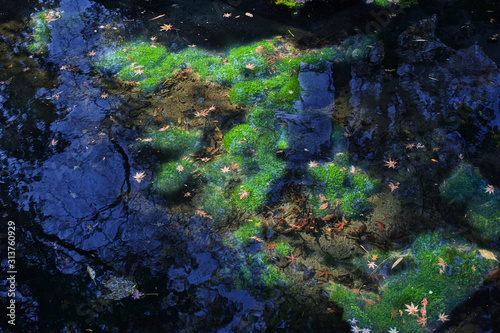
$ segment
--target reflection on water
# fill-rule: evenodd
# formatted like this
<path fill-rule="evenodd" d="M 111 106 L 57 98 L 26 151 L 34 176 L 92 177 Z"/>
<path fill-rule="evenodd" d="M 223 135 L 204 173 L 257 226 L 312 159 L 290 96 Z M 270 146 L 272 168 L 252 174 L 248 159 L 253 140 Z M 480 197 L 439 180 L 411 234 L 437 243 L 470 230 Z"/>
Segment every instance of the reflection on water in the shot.
<path fill-rule="evenodd" d="M 18 288 L 16 296 L 17 325 L 31 331 L 122 331 L 167 332 L 188 331 L 298 331 L 345 332 L 353 330 L 424 332 L 475 324 L 481 332 L 495 326 L 494 310 L 477 310 L 484 322 L 458 319 L 473 303 L 459 307 L 476 290 L 496 295 L 499 213 L 498 176 L 498 130 L 500 70 L 479 45 L 454 51 L 436 36 L 436 17 L 414 17 L 410 8 L 391 18 L 402 27 L 388 25 L 381 36 L 354 36 L 356 27 L 367 25 L 377 7 L 356 3 L 339 13 L 318 1 L 308 1 L 298 12 L 263 1 L 255 4 L 201 1 L 133 4 L 76 0 L 30 2 L 25 8 L 15 3 L 3 9 L 0 48 L 0 148 L 3 218 L 16 221 Z M 4 282 L 1 299 L 8 299 Z"/>

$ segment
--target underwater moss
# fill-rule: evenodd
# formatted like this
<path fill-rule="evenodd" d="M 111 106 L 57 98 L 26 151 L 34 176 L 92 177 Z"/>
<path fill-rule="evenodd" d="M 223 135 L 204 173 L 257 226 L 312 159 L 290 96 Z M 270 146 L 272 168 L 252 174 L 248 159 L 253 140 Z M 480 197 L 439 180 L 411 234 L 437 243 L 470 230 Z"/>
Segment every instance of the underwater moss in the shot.
<path fill-rule="evenodd" d="M 273 265 L 267 265 L 266 268 L 261 271 L 260 280 L 260 282 L 268 287 L 282 286 L 286 285 L 287 281 L 288 281 L 285 275 L 277 270 Z"/>
<path fill-rule="evenodd" d="M 277 256 L 284 257 L 289 256 L 291 253 L 291 249 L 290 245 L 286 242 L 276 242 L 274 250 Z"/>
<path fill-rule="evenodd" d="M 289 148 L 289 144 L 287 139 L 282 139 L 278 142 L 278 146 L 277 148 L 281 150 L 283 150 Z"/>
<path fill-rule="evenodd" d="M 364 214 L 368 211 L 370 207 L 367 201 L 367 197 L 363 192 L 353 189 L 345 192 L 342 200 L 340 204 L 340 208 L 344 215 L 351 217 L 358 217 Z"/>
<path fill-rule="evenodd" d="M 245 245 L 251 241 L 251 237 L 256 237 L 260 238 L 263 231 L 263 227 L 261 223 L 258 219 L 251 219 L 238 228 L 234 233 L 234 237 L 237 239 L 240 244 Z"/>
<path fill-rule="evenodd" d="M 327 198 L 332 199 L 342 195 L 345 189 L 344 185 L 348 175 L 347 171 L 340 167 L 339 167 L 333 163 L 327 163 L 327 177 L 325 187 L 324 194 Z"/>
<path fill-rule="evenodd" d="M 468 220 L 472 227 L 477 228 L 483 238 L 490 242 L 496 240 L 500 239 L 500 200 L 497 196 L 489 199 L 481 204 L 470 209 L 468 214 Z"/>
<path fill-rule="evenodd" d="M 252 149 L 255 149 L 257 144 L 258 134 L 250 125 L 246 124 L 242 124 L 237 126 L 233 128 L 224 136 L 223 141 L 224 146 L 230 153 L 235 154 L 246 154 L 250 153 Z"/>
<path fill-rule="evenodd" d="M 158 152 L 168 158 L 177 158 L 183 155 L 191 154 L 195 154 L 201 146 L 201 140 L 202 136 L 200 131 L 189 131 L 179 128 L 168 128 L 165 130 L 158 130 L 150 132 L 145 138 L 138 141 L 137 146 L 142 149 L 147 149 L 150 153 L 154 153 Z"/>
<path fill-rule="evenodd" d="M 484 193 L 483 189 L 486 185 L 481 176 L 478 170 L 465 161 L 463 161 L 455 168 L 451 176 L 442 183 L 439 188 L 443 200 L 448 203 L 452 203 L 454 202 L 464 204 L 469 202 L 473 198 L 480 198 Z"/>
<path fill-rule="evenodd" d="M 264 88 L 260 79 L 256 79 L 252 80 L 242 81 L 235 83 L 232 87 L 232 89 L 229 93 L 229 98 L 231 102 L 235 104 L 246 105 L 260 101 L 264 98 Z"/>
<path fill-rule="evenodd" d="M 357 318 L 357 327 L 368 327 L 372 330 L 378 332 L 386 331 L 391 327 L 397 327 L 400 333 L 409 332 L 428 332 L 427 327 L 421 327 L 417 322 L 417 316 L 404 312 L 411 303 L 420 307 L 417 315 L 421 316 L 420 310 L 423 299 L 427 299 L 426 313 L 427 325 L 439 325 L 438 316 L 442 313 L 447 313 L 470 295 L 475 287 L 479 286 L 482 282 L 483 276 L 494 266 L 491 262 L 478 255 L 478 250 L 458 239 L 449 240 L 442 238 L 443 234 L 433 233 L 419 236 L 411 247 L 412 259 L 405 259 L 406 267 L 386 277 L 381 288 L 382 292 L 378 296 L 372 293 L 358 294 L 342 286 L 334 285 L 330 288 L 332 301 L 336 301 L 345 308 L 344 319 Z M 370 273 L 375 273 L 365 264 L 363 269 Z M 378 267 L 379 273 L 384 272 L 383 268 Z M 393 262 L 387 261 L 385 265 L 390 266 Z M 403 315 L 399 315 L 399 310 L 403 310 Z M 412 261 L 410 266 L 408 260 Z M 380 266 L 384 264 L 379 261 Z"/>
<path fill-rule="evenodd" d="M 365 195 L 369 195 L 369 194 L 373 193 L 376 188 L 376 184 L 374 180 L 365 173 L 360 171 L 357 172 L 351 175 L 351 187 L 354 189 L 359 191 Z"/>
<path fill-rule="evenodd" d="M 273 178 L 271 175 L 264 173 L 260 173 L 243 182 L 239 187 L 235 188 L 233 193 L 232 200 L 234 202 L 235 206 L 246 211 L 252 212 L 258 210 L 266 202 L 267 198 L 267 193 L 269 188 L 269 184 L 272 182 Z"/>
<path fill-rule="evenodd" d="M 276 3 L 276 5 L 282 5 L 286 6 L 290 8 L 297 8 L 303 6 L 305 3 L 305 1 L 284 0 L 283 0 L 277 0 Z"/>
<path fill-rule="evenodd" d="M 207 185 L 204 189 L 204 194 L 202 203 L 203 209 L 206 213 L 214 217 L 215 219 L 219 220 L 223 217 L 228 216 L 232 209 L 232 204 L 229 197 L 226 192 L 227 192 L 223 187 L 214 185 Z"/>
<path fill-rule="evenodd" d="M 124 81 L 137 83 L 142 90 L 150 92 L 157 88 L 165 80 L 174 76 L 175 71 L 180 71 L 180 67 L 184 62 L 184 56 L 182 52 L 178 54 L 173 53 L 166 48 L 158 45 L 144 42 L 138 43 L 128 43 L 117 49 L 108 51 L 101 55 L 95 64 L 96 68 L 116 74 L 119 79 Z"/>
<path fill-rule="evenodd" d="M 167 194 L 179 191 L 190 177 L 194 169 L 192 163 L 186 160 L 180 160 L 163 163 L 160 167 L 160 171 L 158 172 L 156 181 L 154 183 L 154 188 L 159 192 Z"/>
<path fill-rule="evenodd" d="M 284 73 L 270 78 L 264 81 L 264 87 L 268 100 L 273 103 L 277 105 L 290 105 L 296 100 L 300 99 L 300 90 L 301 92 L 300 84 L 298 78 L 298 73 L 291 76 L 287 73 Z"/>
<path fill-rule="evenodd" d="M 258 107 L 254 107 L 256 108 L 252 108 L 249 114 L 249 122 L 254 128 L 258 128 L 262 131 L 275 131 L 278 125 L 278 121 L 275 113 L 272 108 Z"/>
<path fill-rule="evenodd" d="M 251 288 L 253 285 L 253 279 L 251 270 L 246 266 L 241 266 L 239 270 L 237 275 L 235 277 L 234 284 L 236 288 L 241 289 Z"/>
<path fill-rule="evenodd" d="M 414 5 L 418 5 L 418 0 L 374 0 L 374 1 L 377 5 L 382 7 L 386 7 L 390 5 L 397 5 L 403 8 L 407 8 Z"/>
<path fill-rule="evenodd" d="M 185 61 L 193 70 L 199 74 L 202 79 L 208 79 L 212 78 L 213 73 L 219 69 L 222 64 L 222 58 L 213 55 L 208 52 L 201 49 L 195 47 L 193 48 L 189 47 L 180 53 Z"/>
<path fill-rule="evenodd" d="M 28 47 L 28 51 L 36 53 L 43 53 L 48 51 L 48 46 L 47 46 L 51 39 L 51 33 L 49 28 L 48 23 L 61 17 L 61 13 L 57 11 L 51 10 L 45 10 L 38 13 L 32 17 L 32 30 L 33 28 L 32 43 Z"/>

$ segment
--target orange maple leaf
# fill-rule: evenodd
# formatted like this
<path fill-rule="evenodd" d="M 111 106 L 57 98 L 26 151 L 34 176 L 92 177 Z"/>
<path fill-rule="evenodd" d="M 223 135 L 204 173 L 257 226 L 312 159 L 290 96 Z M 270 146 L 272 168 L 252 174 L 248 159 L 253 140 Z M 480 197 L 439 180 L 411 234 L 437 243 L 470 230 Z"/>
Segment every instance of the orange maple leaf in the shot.
<path fill-rule="evenodd" d="M 328 203 L 326 203 L 322 204 L 319 208 L 319 210 L 323 210 L 327 208 L 328 207 Z"/>

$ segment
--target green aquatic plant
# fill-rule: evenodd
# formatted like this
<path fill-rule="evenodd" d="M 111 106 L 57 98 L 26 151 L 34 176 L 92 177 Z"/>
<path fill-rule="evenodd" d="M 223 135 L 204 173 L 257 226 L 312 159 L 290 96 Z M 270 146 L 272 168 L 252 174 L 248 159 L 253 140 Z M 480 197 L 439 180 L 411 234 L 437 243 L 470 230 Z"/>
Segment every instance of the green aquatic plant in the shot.
<path fill-rule="evenodd" d="M 243 210 L 248 211 L 255 211 L 261 207 L 266 201 L 269 188 L 269 184 L 273 179 L 271 175 L 264 173 L 258 173 L 245 181 L 238 187 L 233 191 L 232 200 L 236 206 Z"/>
<path fill-rule="evenodd" d="M 442 200 L 448 205 L 459 204 L 467 208 L 466 221 L 474 228 L 480 232 L 480 237 L 483 237 L 488 242 L 500 237 L 499 227 L 500 227 L 500 197 L 496 194 L 493 186 L 488 184 L 482 177 L 478 169 L 467 162 L 463 161 L 456 166 L 451 174 L 447 179 L 443 181 L 439 188 Z"/>
<path fill-rule="evenodd" d="M 480 204 L 473 207 L 470 207 L 467 216 L 468 220 L 472 227 L 478 229 L 480 236 L 489 242 L 500 238 L 500 198 L 497 196 L 493 196 Z"/>
<path fill-rule="evenodd" d="M 167 194 L 173 193 L 178 191 L 182 189 L 194 170 L 194 168 L 191 162 L 185 159 L 174 161 L 161 164 L 156 180 L 153 185 L 154 189 L 162 193 Z"/>
<path fill-rule="evenodd" d="M 240 244 L 245 245 L 251 241 L 252 237 L 256 237 L 258 238 L 262 237 L 262 233 L 264 229 L 260 220 L 256 219 L 252 219 L 247 221 L 234 232 L 234 237 Z"/>
<path fill-rule="evenodd" d="M 465 299 L 482 283 L 483 277 L 493 266 L 491 262 L 479 255 L 478 249 L 456 238 L 452 240 L 444 239 L 442 234 L 438 233 L 420 235 L 412 245 L 410 251 L 413 256 L 390 256 L 388 261 L 378 260 L 379 265 L 370 270 L 366 259 L 360 268 L 370 274 L 385 274 L 382 265 L 390 266 L 394 264 L 398 258 L 403 258 L 403 262 L 399 263 L 398 270 L 385 277 L 379 296 L 373 293 L 357 294 L 352 290 L 337 284 L 333 284 L 330 289 L 331 299 L 343 307 L 345 319 L 356 318 L 358 327 L 369 327 L 372 331 L 381 332 L 386 331 L 391 327 L 397 327 L 400 333 L 411 332 L 428 332 L 427 327 L 422 327 L 417 321 L 417 315 L 410 315 L 408 309 L 412 303 L 419 306 L 418 315 L 422 317 L 420 310 L 423 302 L 427 302 L 425 317 L 428 325 L 438 324 L 438 318 L 441 313 L 447 313 Z M 398 310 L 404 311 L 402 317 Z"/>
<path fill-rule="evenodd" d="M 218 222 L 222 222 L 222 219 L 230 214 L 233 207 L 229 195 L 226 194 L 227 190 L 220 186 L 206 185 L 203 191 L 204 194 L 202 202 L 203 210 L 208 214 L 214 217 Z"/>
<path fill-rule="evenodd" d="M 343 214 L 349 217 L 357 217 L 361 216 L 367 212 L 370 207 L 367 201 L 367 196 L 362 192 L 356 189 L 352 189 L 345 192 L 342 199 L 340 204 L 340 208 Z"/>
<path fill-rule="evenodd" d="M 261 271 L 260 276 L 260 282 L 268 287 L 272 288 L 278 286 L 285 286 L 288 281 L 286 275 L 278 271 L 275 266 L 271 265 L 268 265 Z"/>
<path fill-rule="evenodd" d="M 225 135 L 223 139 L 223 143 L 225 148 L 229 152 L 233 154 L 248 154 L 256 148 L 257 140 L 259 135 L 254 128 L 247 124 L 241 124 L 233 128 Z"/>
<path fill-rule="evenodd" d="M 386 7 L 390 5 L 397 5 L 403 8 L 407 8 L 416 5 L 418 5 L 418 0 L 375 0 L 374 1 L 377 5 L 382 7 Z"/>
<path fill-rule="evenodd" d="M 165 157 L 170 159 L 174 158 L 178 158 L 183 155 L 194 154 L 201 148 L 202 133 L 199 131 L 189 131 L 179 128 L 163 128 L 159 130 L 149 132 L 145 137 L 138 140 L 137 145 L 140 149 L 148 151 L 150 153 L 158 153 Z"/>
<path fill-rule="evenodd" d="M 468 163 L 463 161 L 456 167 L 450 177 L 441 184 L 439 188 L 442 198 L 446 203 L 450 203 L 454 202 L 462 204 L 468 203 L 475 198 L 476 200 L 484 196 L 483 189 L 486 185 L 477 169 Z"/>
<path fill-rule="evenodd" d="M 48 25 L 49 22 L 59 19 L 63 15 L 59 11 L 55 11 L 51 9 L 48 9 L 38 13 L 33 17 L 31 22 L 33 31 L 32 38 L 32 43 L 28 47 L 28 51 L 36 53 L 44 53 L 48 51 L 48 46 L 47 46 L 51 39 L 51 35 L 50 28 Z"/>
<path fill-rule="evenodd" d="M 232 89 L 229 94 L 229 98 L 232 103 L 237 104 L 244 105 L 248 105 L 252 103 L 256 103 L 264 98 L 264 88 L 260 79 L 255 79 L 253 80 L 240 81 L 233 84 Z"/>
<path fill-rule="evenodd" d="M 264 81 L 263 86 L 264 84 L 263 90 L 265 93 L 268 101 L 276 105 L 291 105 L 292 103 L 300 98 L 300 92 L 301 90 L 298 78 L 298 73 L 291 76 L 286 72 L 281 74 L 274 76 Z"/>
<path fill-rule="evenodd" d="M 291 252 L 291 248 L 289 244 L 286 242 L 276 242 L 274 249 L 275 252 L 277 256 L 284 257 L 290 256 Z"/>
<path fill-rule="evenodd" d="M 298 8 L 304 5 L 305 1 L 284 0 L 278 0 L 274 3 L 276 3 L 276 5 L 282 5 L 286 6 L 290 8 Z"/>

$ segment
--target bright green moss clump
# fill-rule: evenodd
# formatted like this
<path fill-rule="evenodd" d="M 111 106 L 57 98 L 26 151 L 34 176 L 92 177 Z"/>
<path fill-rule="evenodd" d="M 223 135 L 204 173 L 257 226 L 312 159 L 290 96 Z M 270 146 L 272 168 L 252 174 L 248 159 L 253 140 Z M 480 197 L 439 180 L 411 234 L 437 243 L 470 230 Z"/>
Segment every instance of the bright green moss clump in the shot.
<path fill-rule="evenodd" d="M 184 63 L 182 54 L 174 54 L 164 47 L 158 46 L 144 42 L 142 43 L 131 43 L 119 49 L 105 53 L 97 63 L 98 68 L 105 69 L 112 72 L 116 72 L 119 79 L 130 82 L 136 82 L 140 88 L 146 91 L 153 91 L 161 83 L 167 79 L 174 76 L 174 71 L 179 70 L 179 66 Z"/>
<path fill-rule="evenodd" d="M 231 102 L 235 104 L 246 105 L 260 101 L 264 98 L 264 86 L 263 88 L 262 83 L 258 78 L 253 80 L 241 81 L 234 84 L 229 94 L 229 98 Z"/>
<path fill-rule="evenodd" d="M 417 0 L 374 0 L 377 5 L 382 7 L 386 7 L 390 5 L 397 5 L 403 8 L 407 8 L 411 6 L 419 4 Z"/>
<path fill-rule="evenodd" d="M 282 5 L 286 6 L 290 8 L 296 8 L 300 7 L 304 5 L 305 1 L 302 2 L 290 0 L 277 0 L 276 3 L 278 5 Z"/>
<path fill-rule="evenodd" d="M 159 153 L 169 158 L 177 158 L 183 155 L 196 153 L 201 146 L 201 132 L 197 131 L 189 131 L 179 128 L 170 128 L 161 131 L 157 130 L 151 132 L 141 140 L 139 140 L 138 145 L 141 149 L 145 149 L 149 152 Z"/>
<path fill-rule="evenodd" d="M 167 194 L 178 191 L 180 190 L 189 178 L 194 169 L 191 162 L 184 160 L 180 160 L 178 161 L 174 161 L 162 164 L 155 183 L 154 184 L 155 189 L 163 193 Z"/>
<path fill-rule="evenodd" d="M 224 146 L 230 153 L 237 154 L 247 154 L 251 152 L 251 150 L 256 148 L 258 134 L 250 125 L 246 124 L 242 124 L 235 127 L 228 132 L 224 137 L 223 142 Z"/>
<path fill-rule="evenodd" d="M 287 279 L 285 275 L 277 270 L 275 266 L 269 265 L 268 265 L 261 271 L 260 282 L 269 287 L 281 286 L 286 284 L 287 283 Z"/>
<path fill-rule="evenodd" d="M 285 242 L 277 242 L 275 246 L 274 250 L 277 256 L 283 257 L 290 256 L 291 252 L 291 248 L 289 244 Z"/>
<path fill-rule="evenodd" d="M 427 332 L 430 326 L 443 324 L 437 320 L 440 313 L 449 314 L 450 310 L 468 297 L 476 287 L 482 283 L 483 277 L 495 264 L 480 256 L 478 250 L 465 243 L 455 239 L 450 241 L 441 238 L 442 234 L 434 233 L 421 236 L 415 241 L 411 248 L 412 256 L 408 256 L 399 264 L 397 272 L 390 276 L 386 276 L 378 300 L 375 294 L 356 294 L 351 290 L 339 285 L 331 285 L 331 300 L 337 302 L 344 308 L 344 319 L 356 318 L 358 327 L 367 327 L 376 332 L 385 332 L 391 327 L 396 327 L 399 332 Z M 421 303 L 424 298 L 428 301 L 426 308 L 427 325 L 421 327 L 417 322 L 417 316 L 404 312 L 403 316 L 399 316 L 399 310 L 406 310 L 411 303 L 419 307 L 418 315 L 422 316 L 420 311 L 422 307 Z M 395 256 L 392 260 L 385 261 L 377 260 L 380 267 L 386 264 L 387 268 L 377 267 L 378 272 L 391 271 L 390 267 L 399 257 Z M 362 269 L 369 273 L 374 273 L 364 262 Z M 391 316 L 391 312 L 397 314 Z"/>
<path fill-rule="evenodd" d="M 245 245 L 250 242 L 252 237 L 256 237 L 260 238 L 263 231 L 263 227 L 260 221 L 256 219 L 251 220 L 246 222 L 234 233 L 234 237 L 237 239 L 240 244 Z"/>
<path fill-rule="evenodd" d="M 374 193 L 376 187 L 374 181 L 365 173 L 358 171 L 352 172 L 344 166 L 338 165 L 336 161 L 344 165 L 348 165 L 347 156 L 344 154 L 337 154 L 334 162 L 330 162 L 325 165 L 318 165 L 315 167 L 309 167 L 308 172 L 313 181 L 313 185 L 311 189 L 313 193 L 311 202 L 315 216 L 322 217 L 334 213 L 334 210 L 339 206 L 342 213 L 349 217 L 358 217 L 368 212 L 370 208 L 368 201 L 368 195 Z"/>
<path fill-rule="evenodd" d="M 32 25 L 33 29 L 32 42 L 33 43 L 28 46 L 28 50 L 32 52 L 41 53 L 47 52 L 48 48 L 47 45 L 50 41 L 51 37 L 50 27 L 49 29 L 48 23 L 61 17 L 61 13 L 53 10 L 47 10 L 40 12 L 33 17 L 32 18 Z"/>

